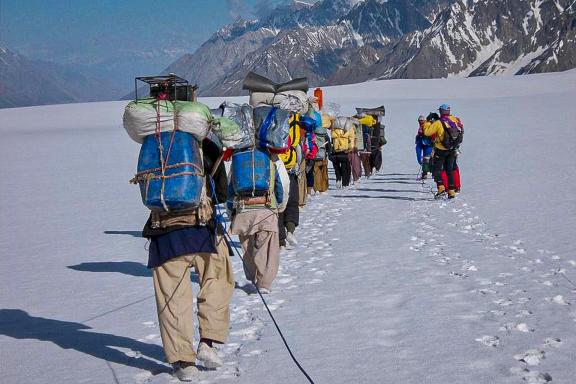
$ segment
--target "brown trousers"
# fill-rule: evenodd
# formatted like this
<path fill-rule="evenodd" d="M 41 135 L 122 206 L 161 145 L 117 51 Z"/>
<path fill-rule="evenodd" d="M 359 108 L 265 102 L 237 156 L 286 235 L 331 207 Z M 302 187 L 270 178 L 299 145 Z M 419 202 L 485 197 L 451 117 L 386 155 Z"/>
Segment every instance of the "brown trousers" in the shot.
<path fill-rule="evenodd" d="M 238 235 L 244 252 L 244 270 L 246 279 L 251 281 L 260 288 L 270 289 L 273 281 L 278 273 L 279 265 L 279 251 L 278 216 L 276 212 L 268 209 L 260 209 L 256 210 L 246 210 L 237 214 L 233 220 L 231 228 L 231 233 Z"/>
<path fill-rule="evenodd" d="M 349 152 L 348 155 L 350 163 L 352 180 L 357 181 L 361 176 L 362 168 L 361 170 L 360 158 L 356 149 L 353 151 Z"/>
<path fill-rule="evenodd" d="M 318 192 L 323 192 L 327 191 L 329 187 L 328 168 L 328 160 L 316 160 L 314 163 L 314 190 Z"/>
<path fill-rule="evenodd" d="M 360 153 L 361 161 L 363 166 L 364 172 L 365 177 L 370 177 L 372 173 L 372 167 L 370 161 L 370 153 L 369 153 L 364 152 Z"/>
<path fill-rule="evenodd" d="M 307 195 L 307 182 L 305 169 L 306 167 L 306 160 L 302 160 L 304 161 L 300 164 L 300 168 L 301 172 L 298 176 L 299 202 L 299 206 L 302 207 L 306 205 Z"/>
<path fill-rule="evenodd" d="M 160 329 L 163 346 L 168 363 L 174 363 L 178 361 L 195 362 L 196 354 L 193 344 L 194 334 L 193 305 L 193 296 L 190 273 L 193 266 L 199 275 L 200 289 L 197 298 L 199 333 L 201 338 L 207 338 L 222 343 L 226 341 L 229 331 L 229 306 L 235 285 L 232 266 L 228 254 L 228 247 L 222 238 L 218 238 L 218 254 L 202 253 L 190 254 L 171 259 L 153 270 L 153 278 Z"/>

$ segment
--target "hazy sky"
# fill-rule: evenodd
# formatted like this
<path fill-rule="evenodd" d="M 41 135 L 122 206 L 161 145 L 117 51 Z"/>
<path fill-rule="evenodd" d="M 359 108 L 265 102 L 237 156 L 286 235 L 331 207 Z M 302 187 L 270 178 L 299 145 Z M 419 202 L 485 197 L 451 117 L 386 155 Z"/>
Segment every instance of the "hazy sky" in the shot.
<path fill-rule="evenodd" d="M 291 0 L 0 0 L 0 47 L 5 47 L 30 59 L 41 60 L 59 64 L 69 70 L 106 81 L 113 94 L 123 95 L 133 88 L 133 80 L 135 76 L 159 73 L 185 54 L 192 53 L 218 29 L 239 17 L 252 18 L 266 14 L 276 4 Z"/>
<path fill-rule="evenodd" d="M 163 34 L 168 30 L 174 33 L 176 38 L 180 37 L 187 42 L 186 49 L 195 49 L 220 27 L 231 22 L 239 16 L 249 17 L 267 9 L 272 4 L 282 0 L 95 0 L 0 0 L 0 43 L 31 57 L 46 58 L 53 55 L 54 51 L 71 51 L 82 48 L 89 44 L 98 44 L 109 47 L 114 44 L 120 44 L 124 41 L 131 42 L 139 39 L 153 42 L 155 34 Z"/>

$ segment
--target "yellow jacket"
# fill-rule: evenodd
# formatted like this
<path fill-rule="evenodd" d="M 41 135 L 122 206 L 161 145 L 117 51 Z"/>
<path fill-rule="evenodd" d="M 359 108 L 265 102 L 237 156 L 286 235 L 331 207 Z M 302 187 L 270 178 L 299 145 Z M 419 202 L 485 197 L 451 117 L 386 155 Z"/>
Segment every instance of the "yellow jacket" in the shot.
<path fill-rule="evenodd" d="M 346 152 L 353 148 L 355 134 L 353 129 L 351 129 L 346 132 L 341 129 L 332 129 L 332 133 L 331 133 L 334 152 Z"/>
<path fill-rule="evenodd" d="M 356 140 L 356 129 L 355 131 L 356 126 L 355 126 L 347 132 L 348 136 L 348 146 L 349 150 L 357 149 Z"/>
<path fill-rule="evenodd" d="M 440 120 L 437 120 L 432 123 L 424 126 L 424 135 L 430 137 L 434 140 L 434 147 L 443 150 L 447 149 L 441 145 L 442 140 L 444 136 L 444 129 L 442 124 Z"/>
<path fill-rule="evenodd" d="M 442 150 L 448 150 L 441 144 L 444 138 L 444 126 L 440 120 L 436 120 L 436 121 L 430 124 L 424 124 L 424 135 L 433 138 L 435 148 Z M 458 125 L 462 124 L 459 118 L 456 117 L 449 114 L 448 118 Z"/>

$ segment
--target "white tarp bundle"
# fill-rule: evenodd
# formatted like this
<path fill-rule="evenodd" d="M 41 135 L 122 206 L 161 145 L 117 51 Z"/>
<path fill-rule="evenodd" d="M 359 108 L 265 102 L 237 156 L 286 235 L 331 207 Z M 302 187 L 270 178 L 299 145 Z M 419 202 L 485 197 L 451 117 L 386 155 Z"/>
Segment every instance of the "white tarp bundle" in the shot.
<path fill-rule="evenodd" d="M 303 114 L 307 113 L 309 104 L 308 103 L 308 97 L 305 91 L 299 90 L 289 90 L 275 93 L 269 92 L 251 92 L 249 102 L 254 108 L 265 105 L 274 106 L 290 112 Z"/>
<path fill-rule="evenodd" d="M 355 125 L 357 124 L 357 120 L 349 117 L 339 116 L 334 119 L 332 123 L 332 128 L 335 129 L 341 129 L 345 131 L 347 131 L 351 129 L 355 129 Z"/>
<path fill-rule="evenodd" d="M 148 98 L 130 102 L 125 109 L 123 119 L 123 124 L 129 136 L 135 141 L 141 144 L 146 136 L 153 134 L 157 131 L 164 132 L 176 129 L 193 134 L 200 141 L 204 139 L 210 130 L 213 123 L 213 117 L 208 107 L 201 103 L 196 102 L 180 101 L 157 100 L 153 98 Z"/>

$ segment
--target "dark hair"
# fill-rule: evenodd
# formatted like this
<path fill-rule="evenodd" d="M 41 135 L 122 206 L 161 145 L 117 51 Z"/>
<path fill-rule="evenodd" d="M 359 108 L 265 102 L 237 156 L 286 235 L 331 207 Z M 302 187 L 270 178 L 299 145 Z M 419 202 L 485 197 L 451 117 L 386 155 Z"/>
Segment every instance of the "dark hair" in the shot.
<path fill-rule="evenodd" d="M 432 112 L 427 116 L 426 120 L 432 122 L 440 119 L 440 117 L 437 113 L 433 112 Z"/>

